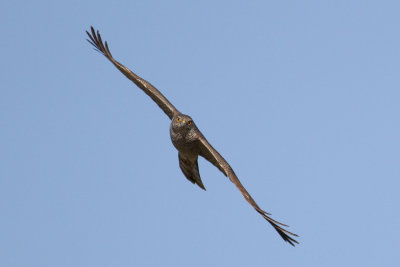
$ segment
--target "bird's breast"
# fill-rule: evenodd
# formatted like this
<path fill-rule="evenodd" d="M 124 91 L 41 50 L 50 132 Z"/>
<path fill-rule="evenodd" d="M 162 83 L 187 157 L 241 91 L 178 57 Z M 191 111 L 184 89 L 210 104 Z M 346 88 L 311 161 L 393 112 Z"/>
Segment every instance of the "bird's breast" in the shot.
<path fill-rule="evenodd" d="M 189 132 L 184 133 L 176 132 L 172 129 L 171 128 L 170 133 L 171 140 L 176 149 L 180 152 L 186 154 L 196 154 L 196 156 L 199 152 L 197 141 L 197 139 Z"/>

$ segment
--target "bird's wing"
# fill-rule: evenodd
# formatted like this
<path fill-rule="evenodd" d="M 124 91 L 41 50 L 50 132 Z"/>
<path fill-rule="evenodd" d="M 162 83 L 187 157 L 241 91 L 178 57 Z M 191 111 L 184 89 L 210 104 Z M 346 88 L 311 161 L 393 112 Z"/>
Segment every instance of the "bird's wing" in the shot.
<path fill-rule="evenodd" d="M 161 109 L 167 114 L 170 119 L 175 115 L 181 113 L 170 103 L 166 97 L 151 84 L 137 75 L 129 69 L 114 59 L 111 54 L 106 41 L 104 45 L 98 30 L 96 33 L 92 26 L 90 34 L 87 30 L 86 32 L 89 38 L 88 41 L 90 43 L 95 47 L 95 49 L 101 53 L 115 65 L 126 77 L 132 81 L 156 102 Z"/>
<path fill-rule="evenodd" d="M 249 204 L 271 224 L 283 239 L 289 243 L 294 246 L 297 241 L 290 236 L 297 236 L 297 235 L 286 230 L 282 227 L 289 227 L 286 225 L 281 223 L 274 220 L 267 215 L 271 215 L 265 211 L 261 209 L 244 187 L 236 175 L 231 167 L 226 161 L 212 146 L 201 133 L 199 138 L 200 142 L 200 155 L 206 159 L 214 165 L 231 180 L 231 181 L 239 190 Z"/>

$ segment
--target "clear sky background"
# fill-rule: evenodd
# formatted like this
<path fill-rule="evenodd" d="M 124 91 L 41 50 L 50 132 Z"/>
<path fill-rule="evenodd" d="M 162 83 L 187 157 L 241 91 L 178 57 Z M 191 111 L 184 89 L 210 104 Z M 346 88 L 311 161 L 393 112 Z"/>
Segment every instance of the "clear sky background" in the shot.
<path fill-rule="evenodd" d="M 400 110 L 400 5 L 398 1 L 93 1 L 4 1 L 0 2 L 0 78 L 0 266 L 400 266 L 399 246 Z M 85 31 L 93 24 L 108 42 L 115 58 L 155 85 L 181 111 L 192 116 L 203 133 L 227 160 L 256 201 L 276 219 L 290 225 L 290 230 L 298 234 L 300 244 L 294 248 L 284 242 L 267 222 L 252 209 L 226 177 L 204 159 L 199 160 L 200 170 L 207 192 L 203 191 L 186 180 L 178 166 L 177 152 L 170 141 L 168 118 L 150 98 L 128 80 L 86 42 Z"/>

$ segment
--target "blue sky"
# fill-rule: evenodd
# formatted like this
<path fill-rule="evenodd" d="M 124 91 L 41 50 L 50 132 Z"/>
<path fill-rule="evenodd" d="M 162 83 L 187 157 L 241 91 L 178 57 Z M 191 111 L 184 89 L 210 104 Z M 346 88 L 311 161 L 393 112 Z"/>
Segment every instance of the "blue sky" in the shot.
<path fill-rule="evenodd" d="M 0 5 L 1 55 L 0 134 L 0 266 L 399 266 L 400 137 L 400 70 L 399 3 L 394 1 L 85 1 L 2 1 Z M 290 225 L 290 230 L 298 234 L 300 244 L 294 248 L 282 241 L 275 231 L 246 203 L 236 188 L 214 167 L 203 159 L 198 162 L 206 192 L 188 182 L 178 167 L 177 153 L 169 139 L 169 119 L 147 96 L 121 74 L 86 42 L 85 31 L 93 24 L 108 42 L 115 58 L 155 85 L 181 111 L 192 116 L 203 133 L 231 165 L 243 183 L 262 208 L 272 213 L 274 218 Z"/>

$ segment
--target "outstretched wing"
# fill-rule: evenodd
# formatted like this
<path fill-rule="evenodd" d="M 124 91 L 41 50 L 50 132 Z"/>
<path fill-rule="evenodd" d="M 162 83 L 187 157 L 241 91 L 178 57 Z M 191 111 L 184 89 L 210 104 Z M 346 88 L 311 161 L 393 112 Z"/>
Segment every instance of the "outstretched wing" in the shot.
<path fill-rule="evenodd" d="M 101 53 L 115 65 L 126 77 L 132 81 L 148 95 L 152 98 L 163 111 L 167 114 L 170 119 L 175 115 L 181 113 L 168 101 L 166 97 L 151 84 L 137 75 L 133 72 L 117 61 L 113 58 L 109 50 L 107 42 L 103 43 L 99 31 L 95 32 L 94 28 L 91 26 L 91 33 L 85 31 L 90 39 L 86 39 L 95 47 L 95 49 Z"/>
<path fill-rule="evenodd" d="M 298 242 L 290 236 L 297 236 L 297 235 L 286 230 L 282 227 L 289 227 L 286 225 L 281 223 L 274 220 L 267 215 L 271 215 L 265 211 L 261 209 L 244 187 L 241 183 L 236 175 L 233 170 L 223 157 L 212 147 L 201 133 L 199 138 L 200 142 L 200 155 L 202 156 L 214 165 L 232 181 L 239 190 L 249 204 L 270 223 L 284 240 L 288 242 L 293 246 Z"/>

